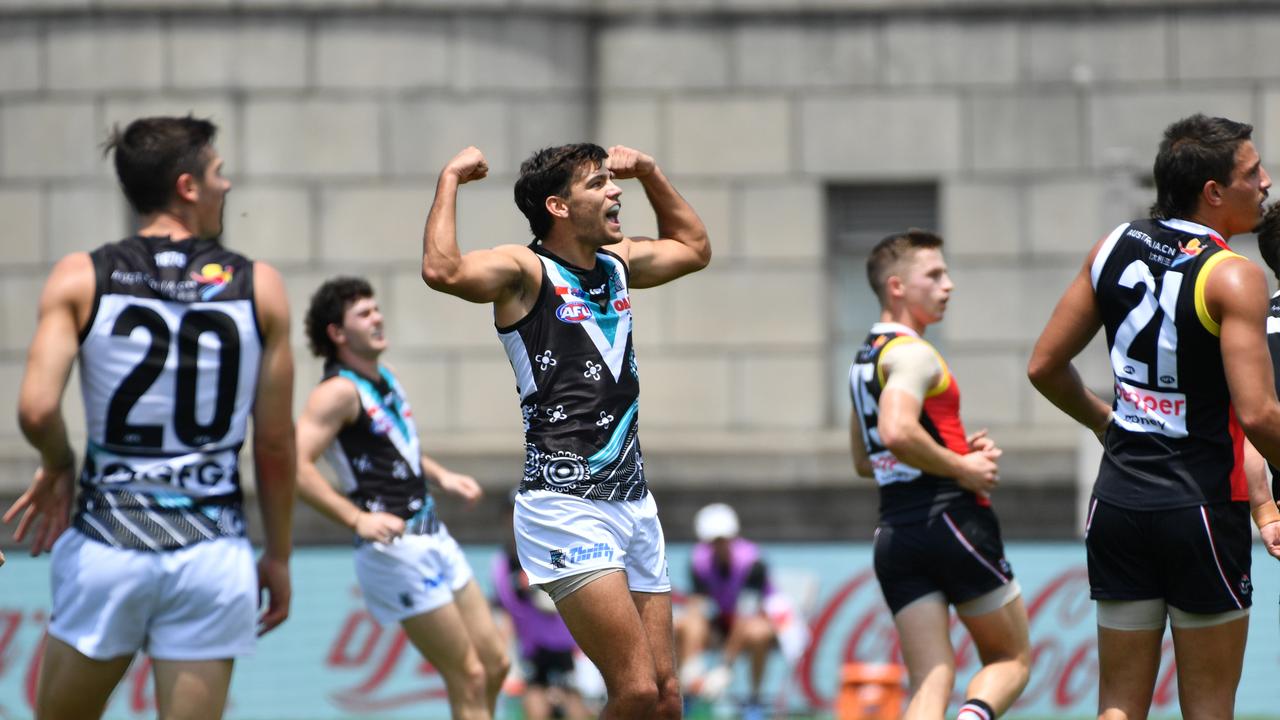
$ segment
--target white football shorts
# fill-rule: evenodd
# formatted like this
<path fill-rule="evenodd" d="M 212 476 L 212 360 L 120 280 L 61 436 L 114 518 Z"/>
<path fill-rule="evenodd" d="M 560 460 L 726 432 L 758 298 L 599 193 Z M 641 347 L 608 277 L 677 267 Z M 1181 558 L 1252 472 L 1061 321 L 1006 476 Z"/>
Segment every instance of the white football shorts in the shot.
<path fill-rule="evenodd" d="M 51 564 L 53 606 L 47 632 L 92 659 L 105 660 L 142 651 L 159 660 L 203 660 L 231 658 L 251 654 L 255 648 L 258 586 L 253 549 L 246 538 L 219 537 L 165 553 L 122 549 L 90 539 L 71 527 L 53 545 Z"/>
<path fill-rule="evenodd" d="M 410 617 L 429 612 L 454 601 L 454 593 L 462 589 L 474 576 L 460 547 L 442 523 L 439 530 L 432 534 L 400 536 L 390 543 L 363 543 L 355 550 L 355 571 L 369 611 L 380 624 L 392 625 Z"/>
<path fill-rule="evenodd" d="M 514 525 L 519 560 L 531 584 L 542 584 L 601 569 L 618 568 L 625 570 L 629 588 L 637 592 L 661 593 L 671 591 L 664 537 L 652 493 L 647 493 L 643 499 L 632 501 L 600 501 L 544 490 L 517 493 L 515 500 Z"/>

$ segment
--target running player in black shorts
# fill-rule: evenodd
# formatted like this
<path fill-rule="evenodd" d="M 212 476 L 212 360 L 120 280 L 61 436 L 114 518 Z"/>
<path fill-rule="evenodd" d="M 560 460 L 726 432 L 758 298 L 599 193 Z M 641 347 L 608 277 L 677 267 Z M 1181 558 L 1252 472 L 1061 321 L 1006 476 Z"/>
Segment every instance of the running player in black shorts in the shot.
<path fill-rule="evenodd" d="M 969 683 L 958 720 L 992 720 L 1011 706 L 1028 682 L 1030 657 L 1027 615 L 1017 582 L 1004 555 L 999 526 L 987 496 L 998 483 L 997 460 L 1001 452 L 984 431 L 966 434 L 959 415 L 959 386 L 940 355 L 922 336 L 927 327 L 942 320 L 953 287 L 941 251 L 942 237 L 916 229 L 883 238 L 868 258 L 868 277 L 881 303 L 881 318 L 871 329 L 850 370 L 852 451 L 858 474 L 876 479 L 880 488 L 880 518 L 874 541 L 874 568 L 898 632 L 913 694 L 905 716 L 908 720 L 942 720 L 949 702 L 955 675 L 955 655 L 950 639 L 949 605 L 954 605 L 979 651 L 984 666 Z"/>
<path fill-rule="evenodd" d="M 1280 460 L 1280 413 L 1264 334 L 1267 293 L 1263 270 L 1230 250 L 1226 240 L 1256 227 L 1271 183 L 1251 139 L 1251 125 L 1194 114 L 1167 127 L 1154 164 L 1157 198 L 1150 218 L 1123 223 L 1093 247 L 1037 342 L 1027 371 L 1038 391 L 1074 419 L 1097 433 L 1105 446 L 1085 527 L 1091 595 L 1097 602 L 1100 718 L 1146 717 L 1157 677 L 1166 615 L 1172 627 L 1181 709 L 1185 718 L 1230 718 L 1241 671 L 1251 602 L 1249 509 L 1270 553 L 1280 557 L 1280 517 L 1262 473 L 1244 473 L 1245 434 L 1270 461 Z M 1115 399 L 1110 406 L 1086 388 L 1070 361 L 1105 327 L 1114 379 Z"/>
<path fill-rule="evenodd" d="M 19 413 L 23 432 L 42 457 L 32 485 L 5 514 L 5 523 L 22 513 L 15 537 L 34 529 L 33 554 L 52 549 L 52 607 L 35 700 L 37 718 L 100 718 L 112 691 L 140 650 L 153 660 L 158 715 L 165 718 L 221 718 L 236 657 L 252 653 L 260 593 L 266 590 L 271 603 L 257 622 L 260 635 L 288 617 L 294 459 L 289 308 L 279 272 L 221 246 L 223 203 L 231 187 L 213 144 L 216 126 L 191 116 L 142 118 L 115 132 L 109 143 L 122 189 L 141 220 L 137 235 L 59 260 L 40 297 L 38 324 L 21 386 Z M 256 569 L 242 511 L 239 458 L 251 418 L 258 501 L 263 513 L 266 547 Z M 59 402 L 78 356 L 88 444 L 78 476 Z M 79 488 L 73 520 L 69 518 L 77 477 Z"/>

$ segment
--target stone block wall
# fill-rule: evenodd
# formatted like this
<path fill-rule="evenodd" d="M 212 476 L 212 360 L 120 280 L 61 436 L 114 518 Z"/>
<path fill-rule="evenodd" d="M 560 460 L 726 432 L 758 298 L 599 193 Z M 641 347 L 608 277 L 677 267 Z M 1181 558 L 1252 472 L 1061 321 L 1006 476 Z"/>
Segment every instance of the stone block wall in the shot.
<path fill-rule="evenodd" d="M 965 416 L 1008 445 L 1007 483 L 1070 486 L 1077 433 L 1034 393 L 1022 375 L 1032 342 L 1090 243 L 1147 201 L 1136 184 L 1149 168 L 1161 128 L 1183 114 L 1200 111 L 1253 121 L 1265 162 L 1280 162 L 1280 33 L 1280 6 L 1203 0 L 701 0 L 202 0 L 198 2 L 111 0 L 0 0 L 0 408 L 13 408 L 42 278 L 56 258 L 126 234 L 132 219 L 99 148 L 111 127 L 142 114 L 192 112 L 213 117 L 234 189 L 228 199 L 226 242 L 283 270 L 295 315 L 299 407 L 320 368 L 306 351 L 300 321 L 309 294 L 322 279 L 340 272 L 368 274 L 378 290 L 395 347 L 389 356 L 413 394 L 426 446 L 500 493 L 517 479 L 521 442 L 512 378 L 485 308 L 430 292 L 418 277 L 421 231 L 439 167 L 466 143 L 486 151 L 492 176 L 461 190 L 459 233 L 464 249 L 527 241 L 528 229 L 510 199 L 519 162 L 536 147 L 585 138 L 649 150 L 708 222 L 716 257 L 707 271 L 635 297 L 646 450 L 660 492 L 693 498 L 717 488 L 784 493 L 790 487 L 841 488 L 855 483 L 847 456 L 847 404 L 831 386 L 832 283 L 824 205 L 829 183 L 925 181 L 939 184 L 941 225 L 958 289 L 940 334 L 965 391 Z M 0 496 L 18 493 L 34 463 L 12 420 L 0 422 Z M 625 182 L 623 222 L 632 235 L 656 231 L 638 183 Z M 1096 344 L 1081 364 L 1091 381 L 1105 386 L 1107 369 Z M 65 406 L 78 425 L 77 389 L 72 385 Z"/>

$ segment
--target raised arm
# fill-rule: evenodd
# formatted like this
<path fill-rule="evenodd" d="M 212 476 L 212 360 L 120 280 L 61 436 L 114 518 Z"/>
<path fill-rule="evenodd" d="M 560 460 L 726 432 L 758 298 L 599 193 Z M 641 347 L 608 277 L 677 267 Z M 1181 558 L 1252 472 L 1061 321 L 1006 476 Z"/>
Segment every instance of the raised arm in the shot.
<path fill-rule="evenodd" d="M 1028 377 L 1037 390 L 1059 409 L 1101 437 L 1111 420 L 1111 407 L 1086 387 L 1072 361 L 1088 344 L 1102 325 L 1091 278 L 1090 269 L 1101 242 L 1089 254 L 1082 267 L 1058 302 L 1049 321 L 1036 342 L 1028 367 Z"/>
<path fill-rule="evenodd" d="M 426 222 L 423 239 L 422 277 L 429 287 L 477 303 L 499 303 L 524 296 L 530 271 L 528 263 L 535 262 L 525 248 L 510 245 L 461 254 L 456 237 L 457 193 L 460 185 L 484 178 L 489 169 L 482 153 L 476 147 L 467 147 L 445 165 L 438 179 L 435 197 Z"/>
<path fill-rule="evenodd" d="M 75 253 L 64 258 L 55 266 L 41 293 L 36 331 L 30 347 L 19 396 L 19 424 L 26 439 L 40 453 L 41 463 L 28 490 L 9 507 L 2 520 L 7 523 L 23 513 L 13 537 L 21 542 L 35 523 L 31 552 L 34 556 L 49 549 L 69 524 L 71 501 L 73 497 L 75 459 L 61 410 L 61 401 L 78 348 L 80 324 L 86 320 L 93 298 L 95 279 L 91 260 L 87 253 Z"/>
<path fill-rule="evenodd" d="M 631 286 L 640 288 L 657 286 L 706 267 L 710 263 L 711 249 L 706 228 L 694 210 L 675 189 L 651 156 L 623 146 L 609 148 L 608 166 L 617 180 L 632 178 L 638 179 L 656 215 L 659 238 L 628 238 L 621 244 L 629 265 Z"/>
<path fill-rule="evenodd" d="M 295 448 L 292 412 L 293 362 L 289 339 L 289 309 L 284 285 L 279 273 L 269 265 L 257 262 L 254 271 L 254 295 L 264 344 L 253 410 L 253 444 L 258 503 L 262 514 L 265 538 L 265 550 L 258 563 L 259 589 L 267 591 L 269 598 L 267 609 L 259 619 L 259 634 L 264 634 L 283 622 L 288 616 L 291 591 L 288 565 L 292 546 L 292 514 L 295 484 Z"/>
<path fill-rule="evenodd" d="M 954 478 L 961 487 L 980 495 L 990 492 L 998 482 L 996 461 L 1002 452 L 993 446 L 964 454 L 956 453 L 936 441 L 921 424 L 920 417 L 926 393 L 941 379 L 942 367 L 935 351 L 923 342 L 905 342 L 884 351 L 880 360 L 886 379 L 880 398 L 880 413 L 877 427 L 882 441 L 898 460 L 931 474 Z"/>
<path fill-rule="evenodd" d="M 335 522 L 350 529 L 363 539 L 372 542 L 389 542 L 403 534 L 405 525 L 402 519 L 390 513 L 364 511 L 349 499 L 338 492 L 321 474 L 316 466 L 316 462 L 325 450 L 332 444 L 345 426 L 352 423 L 359 417 L 360 405 L 357 391 L 350 381 L 340 378 L 332 378 L 318 385 L 309 395 L 306 406 L 298 421 L 297 432 L 298 472 L 298 493 L 302 500 Z"/>

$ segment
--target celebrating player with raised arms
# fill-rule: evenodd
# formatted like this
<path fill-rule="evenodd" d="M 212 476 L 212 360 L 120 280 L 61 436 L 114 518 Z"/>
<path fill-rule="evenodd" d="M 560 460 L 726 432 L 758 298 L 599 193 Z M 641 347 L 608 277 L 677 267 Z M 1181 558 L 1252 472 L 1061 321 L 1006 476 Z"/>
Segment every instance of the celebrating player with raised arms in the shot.
<path fill-rule="evenodd" d="M 576 641 L 604 675 L 608 696 L 602 718 L 677 718 L 682 708 L 674 666 L 670 588 L 663 533 L 646 479 L 638 437 L 638 369 L 632 342 L 631 289 L 656 286 L 707 266 L 711 250 L 703 223 L 648 155 L 618 145 L 608 150 L 586 143 L 541 149 L 522 164 L 514 196 L 535 237 L 532 243 L 461 253 L 455 235 L 458 186 L 485 177 L 488 167 L 479 149 L 465 148 L 442 169 L 424 235 L 423 278 L 430 287 L 474 302 L 492 304 L 497 331 L 515 372 L 526 433 L 526 461 L 513 515 L 520 561 L 531 582 L 550 593 Z M 614 180 L 638 178 L 657 217 L 659 239 L 625 237 L 620 226 L 621 190 Z"/>

